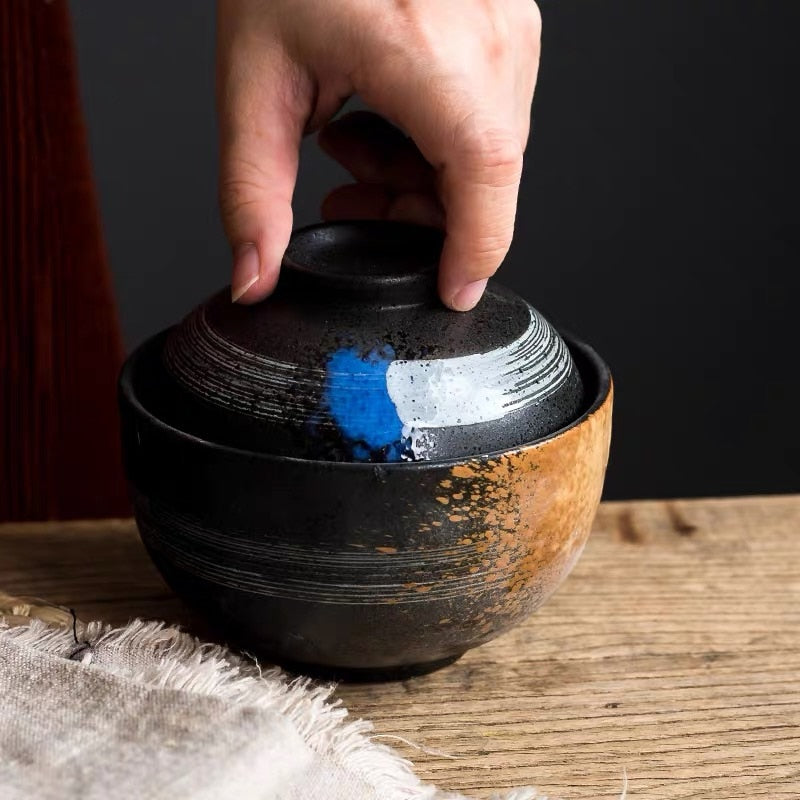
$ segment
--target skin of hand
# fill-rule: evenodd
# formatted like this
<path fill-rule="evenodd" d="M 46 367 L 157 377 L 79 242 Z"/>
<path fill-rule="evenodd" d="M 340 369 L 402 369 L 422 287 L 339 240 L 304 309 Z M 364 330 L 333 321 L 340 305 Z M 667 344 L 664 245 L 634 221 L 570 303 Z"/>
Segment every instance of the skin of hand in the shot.
<path fill-rule="evenodd" d="M 324 219 L 386 218 L 442 226 L 447 231 L 439 269 L 439 293 L 446 306 L 461 311 L 472 309 L 507 253 L 512 239 L 522 164 L 539 61 L 541 17 L 533 0 L 218 0 L 217 99 L 220 134 L 220 201 L 223 223 L 233 251 L 232 297 L 235 301 L 253 304 L 273 291 L 292 228 L 291 202 L 297 175 L 300 142 L 304 135 L 319 130 L 319 145 L 352 174 L 356 182 L 336 189 L 322 202 Z M 347 98 L 357 93 L 374 112 L 357 111 L 333 120 Z"/>

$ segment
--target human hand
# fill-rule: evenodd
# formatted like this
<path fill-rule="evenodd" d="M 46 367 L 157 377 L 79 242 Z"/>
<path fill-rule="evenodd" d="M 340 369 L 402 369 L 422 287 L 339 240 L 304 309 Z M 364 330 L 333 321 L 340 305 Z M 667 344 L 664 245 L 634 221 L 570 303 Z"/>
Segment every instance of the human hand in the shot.
<path fill-rule="evenodd" d="M 540 15 L 532 0 L 218 0 L 217 84 L 221 145 L 220 198 L 223 222 L 234 253 L 232 299 L 250 304 L 264 298 L 273 290 L 292 229 L 291 201 L 297 174 L 300 141 L 304 134 L 320 129 L 320 145 L 353 175 L 357 183 L 335 189 L 322 204 L 324 218 L 389 218 L 444 226 L 447 231 L 438 274 L 441 300 L 456 311 L 474 307 L 510 247 L 539 56 Z M 377 113 L 355 112 L 330 122 L 345 100 L 355 92 Z"/>

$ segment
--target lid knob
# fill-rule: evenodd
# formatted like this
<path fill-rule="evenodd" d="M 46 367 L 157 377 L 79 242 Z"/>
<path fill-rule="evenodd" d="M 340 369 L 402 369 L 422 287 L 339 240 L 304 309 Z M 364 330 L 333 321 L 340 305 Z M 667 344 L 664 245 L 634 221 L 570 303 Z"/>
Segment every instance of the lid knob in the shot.
<path fill-rule="evenodd" d="M 437 229 L 402 223 L 375 221 L 362 221 L 315 225 L 295 232 L 283 258 L 281 288 L 300 289 L 324 298 L 333 295 L 368 299 L 391 305 L 400 305 L 427 302 L 436 297 L 436 275 L 444 238 L 443 233 Z"/>

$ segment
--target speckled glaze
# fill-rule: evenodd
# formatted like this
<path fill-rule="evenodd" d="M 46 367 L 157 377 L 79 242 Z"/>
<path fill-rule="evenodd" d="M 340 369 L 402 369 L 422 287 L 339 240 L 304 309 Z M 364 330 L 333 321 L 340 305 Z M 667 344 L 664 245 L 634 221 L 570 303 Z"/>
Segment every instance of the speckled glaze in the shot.
<path fill-rule="evenodd" d="M 297 230 L 287 252 L 278 289 L 269 299 L 251 308 L 232 303 L 224 290 L 196 309 L 168 335 L 162 356 L 162 414 L 180 428 L 218 443 L 280 455 L 320 460 L 382 463 L 464 457 L 517 446 L 553 432 L 574 419 L 583 401 L 583 385 L 565 343 L 549 323 L 523 299 L 492 282 L 476 310 L 460 315 L 446 309 L 437 298 L 435 269 L 443 242 L 439 231 L 400 223 L 331 223 Z"/>
<path fill-rule="evenodd" d="M 275 661 L 306 672 L 352 679 L 396 678 L 437 668 L 502 632 L 540 606 L 568 574 L 584 546 L 601 494 L 611 431 L 612 387 L 607 367 L 588 346 L 566 339 L 585 388 L 583 403 L 574 421 L 548 436 L 504 452 L 457 459 L 379 464 L 319 461 L 266 454 L 211 442 L 166 422 L 160 404 L 161 355 L 167 334 L 161 334 L 141 347 L 125 365 L 120 382 L 123 449 L 141 535 L 153 559 L 175 591 L 208 615 L 230 640 Z"/>

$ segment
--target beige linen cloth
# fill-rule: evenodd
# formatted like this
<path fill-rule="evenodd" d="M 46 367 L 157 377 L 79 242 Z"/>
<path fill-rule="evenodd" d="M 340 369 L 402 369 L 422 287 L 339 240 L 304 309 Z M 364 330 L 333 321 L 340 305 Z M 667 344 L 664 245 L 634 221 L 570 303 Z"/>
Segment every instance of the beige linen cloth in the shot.
<path fill-rule="evenodd" d="M 447 800 L 465 800 L 459 795 L 444 793 L 416 778 L 409 763 L 376 739 L 368 722 L 348 720 L 346 709 L 330 701 L 331 689 L 303 680 L 290 681 L 279 669 L 264 670 L 220 646 L 203 644 L 187 634 L 157 622 L 136 621 L 116 630 L 100 623 L 72 626 L 24 617 L 29 608 L 8 608 L 0 620 L 0 799 L 5 800 L 116 800 Z M 504 796 L 506 800 L 536 800 L 535 789 L 520 789 Z"/>

